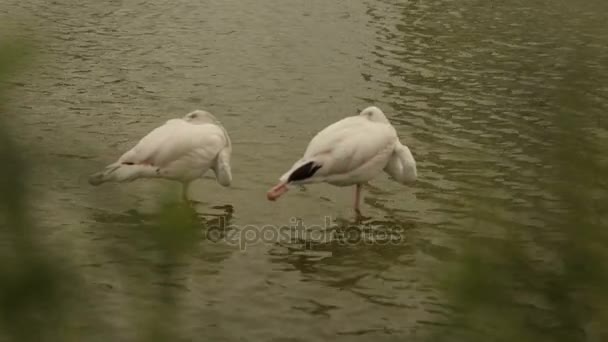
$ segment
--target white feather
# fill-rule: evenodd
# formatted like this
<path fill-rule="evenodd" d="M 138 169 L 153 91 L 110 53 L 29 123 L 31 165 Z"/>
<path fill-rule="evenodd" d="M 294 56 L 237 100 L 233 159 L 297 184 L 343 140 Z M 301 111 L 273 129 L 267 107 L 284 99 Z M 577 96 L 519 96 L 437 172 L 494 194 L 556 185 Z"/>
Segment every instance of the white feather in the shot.
<path fill-rule="evenodd" d="M 187 183 L 203 176 L 210 168 L 214 169 L 219 183 L 225 186 L 230 185 L 231 180 L 230 165 L 231 144 L 228 134 L 218 121 L 209 113 L 202 111 L 193 111 L 183 118 L 169 120 L 163 125 L 153 130 L 139 141 L 136 146 L 125 153 L 114 163 L 89 178 L 90 184 L 97 185 L 108 181 L 121 182 L 132 181 L 139 178 L 164 178 Z"/>
<path fill-rule="evenodd" d="M 381 110 L 375 107 L 369 107 L 362 111 L 359 115 L 343 119 L 327 127 L 318 133 L 310 142 L 302 158 L 295 163 L 279 180 L 287 183 L 291 174 L 303 165 L 312 162 L 320 167 L 312 176 L 305 179 L 289 182 L 293 184 L 302 184 L 324 182 L 340 186 L 345 186 L 364 183 L 372 179 L 384 170 L 396 180 L 402 183 L 415 180 L 416 176 L 415 162 L 408 148 L 401 144 L 395 130 Z"/>

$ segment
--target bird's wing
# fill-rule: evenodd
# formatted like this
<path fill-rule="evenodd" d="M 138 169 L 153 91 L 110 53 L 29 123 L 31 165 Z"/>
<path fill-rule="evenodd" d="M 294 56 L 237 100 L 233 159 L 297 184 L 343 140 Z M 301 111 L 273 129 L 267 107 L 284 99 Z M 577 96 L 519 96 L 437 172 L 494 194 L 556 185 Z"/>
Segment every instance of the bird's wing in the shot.
<path fill-rule="evenodd" d="M 364 118 L 355 116 L 344 119 L 329 126 L 317 134 L 311 141 L 302 159 L 295 163 L 291 170 L 281 178 L 288 178 L 290 173 L 307 164 L 321 166 L 311 171 L 315 178 L 319 178 L 348 173 L 357 169 L 366 163 L 372 161 L 384 152 L 387 148 L 391 148 L 397 138 L 394 128 L 390 124 L 370 122 Z"/>
<path fill-rule="evenodd" d="M 205 152 L 204 155 L 215 157 L 222 149 L 227 144 L 222 129 L 216 125 L 210 124 L 194 125 L 179 119 L 174 120 L 169 120 L 166 124 L 155 129 L 139 141 L 139 143 L 132 149 L 124 154 L 118 161 L 122 163 L 147 164 L 163 167 L 189 153 L 196 151 Z"/>

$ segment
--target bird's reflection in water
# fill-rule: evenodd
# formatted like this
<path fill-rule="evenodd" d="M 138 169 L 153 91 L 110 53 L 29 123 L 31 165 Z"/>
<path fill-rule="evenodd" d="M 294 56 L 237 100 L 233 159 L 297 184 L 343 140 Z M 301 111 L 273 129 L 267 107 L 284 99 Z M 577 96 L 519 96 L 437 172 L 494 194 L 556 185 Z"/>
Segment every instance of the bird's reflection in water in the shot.
<path fill-rule="evenodd" d="M 286 242 L 277 243 L 272 253 L 279 261 L 287 262 L 304 271 L 312 263 L 318 268 L 327 265 L 359 265 L 359 269 L 373 269 L 384 263 L 390 263 L 404 254 L 411 253 L 413 249 L 408 233 L 413 231 L 414 224 L 412 222 L 397 220 L 393 218 L 381 219 L 368 218 L 363 220 L 352 220 L 336 218 L 327 229 L 319 227 L 313 228 L 305 234 L 297 234 Z"/>
<path fill-rule="evenodd" d="M 233 206 L 231 204 L 219 205 L 210 208 L 216 210 L 216 212 L 203 211 L 198 211 L 197 214 L 203 225 L 203 230 L 206 241 L 216 243 L 225 239 L 226 235 L 232 227 L 232 221 L 234 210 Z M 200 208 L 198 209 L 209 210 L 205 208 Z"/>
<path fill-rule="evenodd" d="M 375 310 L 378 306 L 407 307 L 412 305 L 412 296 L 417 296 L 427 288 L 427 279 L 416 270 L 416 260 L 417 244 L 413 222 L 394 217 L 380 219 L 374 218 L 359 222 L 348 220 L 335 220 L 330 228 L 325 231 L 324 239 L 293 239 L 289 244 L 277 244 L 271 252 L 273 262 L 283 269 L 289 264 L 289 268 L 299 271 L 303 282 L 317 282 L 339 291 L 348 291 L 352 295 L 363 299 L 370 304 L 369 310 Z"/>
<path fill-rule="evenodd" d="M 190 238 L 195 238 L 200 244 L 208 240 L 217 242 L 212 238 L 217 231 L 216 227 L 230 227 L 235 208 L 230 204 L 203 207 L 199 205 L 194 206 L 190 203 L 179 202 L 165 204 L 158 211 L 148 212 L 131 209 L 121 212 L 104 211 L 97 209 L 92 209 L 91 217 L 93 221 L 101 225 L 104 229 L 95 229 L 89 232 L 94 235 L 93 240 L 108 240 L 114 249 L 117 245 L 128 245 L 130 249 L 153 249 L 146 241 L 150 242 L 163 224 L 170 230 L 182 227 L 191 228 Z M 165 238 L 171 238 L 171 231 Z"/>
<path fill-rule="evenodd" d="M 173 269 L 174 275 L 170 280 L 162 280 L 180 287 L 191 287 L 190 273 L 195 272 L 201 276 L 220 273 L 222 269 L 222 261 L 226 259 L 233 253 L 234 249 L 214 241 L 211 233 L 216 231 L 215 227 L 230 225 L 234 211 L 232 204 L 209 206 L 203 211 L 199 206 L 198 210 L 189 203 L 180 202 L 165 204 L 159 211 L 145 212 L 133 209 L 122 212 L 111 212 L 93 209 L 91 216 L 96 223 L 88 234 L 102 250 L 97 251 L 99 265 L 114 264 L 130 277 L 149 284 L 154 279 L 150 277 L 160 270 Z M 175 256 L 168 259 L 162 255 Z"/>
<path fill-rule="evenodd" d="M 221 223 L 229 225 L 235 210 L 231 204 L 218 205 L 210 207 L 213 211 L 209 211 L 207 206 L 203 207 L 201 204 L 193 205 L 190 203 L 176 202 L 174 203 L 169 203 L 164 206 L 164 210 L 177 210 L 184 216 L 189 218 L 194 223 L 200 223 L 201 227 L 216 226 Z M 94 221 L 105 224 L 111 223 L 124 224 L 134 224 L 151 225 L 159 219 L 159 212 L 145 212 L 134 209 L 130 209 L 121 213 L 98 210 L 94 210 L 91 216 Z"/>
<path fill-rule="evenodd" d="M 219 227 L 230 226 L 234 211 L 234 207 L 230 204 L 226 204 L 222 205 L 217 205 L 209 207 L 207 206 L 197 206 L 192 209 L 196 214 L 196 216 L 200 219 L 203 226 L 208 227 Z"/>

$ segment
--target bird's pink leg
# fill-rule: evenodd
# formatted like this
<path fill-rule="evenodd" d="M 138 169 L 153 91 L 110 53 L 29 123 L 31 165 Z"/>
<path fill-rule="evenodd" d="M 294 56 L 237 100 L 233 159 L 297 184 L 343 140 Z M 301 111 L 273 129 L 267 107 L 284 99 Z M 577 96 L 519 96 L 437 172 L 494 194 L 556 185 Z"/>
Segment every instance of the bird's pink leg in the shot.
<path fill-rule="evenodd" d="M 188 203 L 189 201 L 188 193 L 189 183 L 183 182 L 182 183 L 182 201 L 184 201 L 184 203 Z"/>
<path fill-rule="evenodd" d="M 359 214 L 361 213 L 360 209 L 360 205 L 361 189 L 362 188 L 361 184 L 356 184 L 355 194 L 354 209 L 357 214 Z"/>

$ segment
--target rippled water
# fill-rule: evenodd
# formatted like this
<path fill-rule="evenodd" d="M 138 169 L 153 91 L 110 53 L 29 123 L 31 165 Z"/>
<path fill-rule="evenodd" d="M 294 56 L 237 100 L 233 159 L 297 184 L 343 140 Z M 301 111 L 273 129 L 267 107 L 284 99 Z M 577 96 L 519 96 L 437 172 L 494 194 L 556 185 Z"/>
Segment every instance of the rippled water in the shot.
<path fill-rule="evenodd" d="M 605 134 L 608 105 L 608 54 L 607 3 L 600 1 L 551 0 L 525 1 L 294 1 L 290 0 L 238 1 L 89 1 L 61 0 L 52 2 L 10 1 L 0 6 L 0 17 L 16 19 L 22 34 L 34 33 L 43 52 L 36 67 L 14 84 L 14 105 L 25 128 L 15 127 L 20 143 L 46 146 L 45 152 L 31 152 L 38 165 L 32 176 L 39 217 L 49 228 L 48 244 L 67 243 L 102 302 L 90 308 L 123 338 L 133 333 L 131 323 L 138 315 L 122 308 L 135 301 L 145 310 L 154 310 L 154 294 L 128 288 L 129 280 L 145 278 L 146 249 L 135 259 L 102 254 L 110 246 L 130 245 L 126 231 L 133 228 L 175 184 L 151 181 L 91 188 L 85 177 L 114 159 L 145 133 L 166 120 L 200 107 L 217 114 L 233 137 L 234 188 L 225 189 L 209 180 L 198 183 L 193 193 L 201 216 L 209 220 L 225 215 L 236 228 L 251 225 L 289 225 L 294 217 L 309 225 L 337 225 L 350 220 L 353 189 L 316 186 L 292 192 L 276 203 L 266 202 L 265 193 L 321 128 L 372 103 L 383 108 L 418 160 L 419 180 L 414 187 L 402 187 L 382 177 L 366 188 L 363 229 L 393 237 L 393 244 L 349 244 L 288 241 L 250 245 L 246 249 L 202 239 L 196 256 L 180 266 L 180 277 L 170 284 L 156 285 L 178 287 L 184 312 L 182 335 L 216 341 L 387 340 L 418 339 L 451 314 L 429 273 L 451 259 L 460 238 L 495 239 L 498 231 L 471 223 L 472 201 L 492 205 L 494 219 L 520 229 L 541 229 L 544 225 L 534 218 L 533 203 L 552 200 L 542 180 L 549 168 L 542 160 L 550 144 L 545 137 L 555 126 L 555 114 L 565 112 L 588 122 L 596 134 Z M 564 108 L 563 96 L 574 93 L 579 100 Z M 118 270 L 128 265 L 130 279 L 118 278 Z"/>

